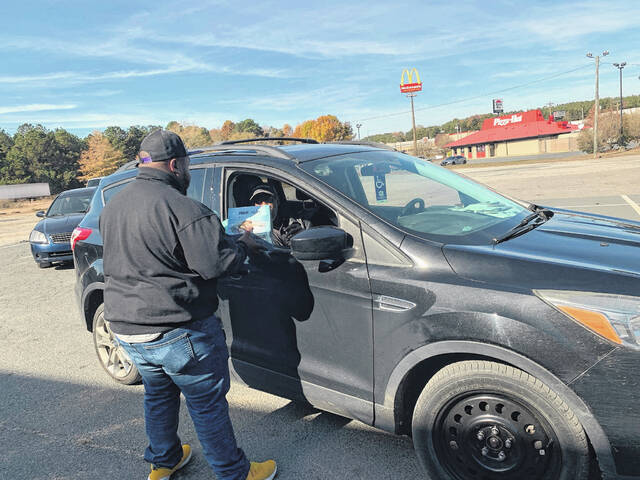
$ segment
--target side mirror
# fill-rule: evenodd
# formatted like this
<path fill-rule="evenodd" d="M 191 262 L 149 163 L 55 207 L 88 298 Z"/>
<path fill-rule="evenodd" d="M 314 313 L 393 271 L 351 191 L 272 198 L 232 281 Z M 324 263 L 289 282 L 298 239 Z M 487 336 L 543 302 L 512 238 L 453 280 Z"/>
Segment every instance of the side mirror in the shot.
<path fill-rule="evenodd" d="M 37 211 L 36 214 L 37 217 L 44 218 L 46 215 L 45 211 L 44 211 L 40 210 L 42 211 Z"/>
<path fill-rule="evenodd" d="M 298 260 L 339 260 L 348 258 L 351 254 L 353 249 L 353 238 L 343 230 L 335 227 L 323 226 L 308 229 L 297 234 L 291 240 L 291 254 Z"/>

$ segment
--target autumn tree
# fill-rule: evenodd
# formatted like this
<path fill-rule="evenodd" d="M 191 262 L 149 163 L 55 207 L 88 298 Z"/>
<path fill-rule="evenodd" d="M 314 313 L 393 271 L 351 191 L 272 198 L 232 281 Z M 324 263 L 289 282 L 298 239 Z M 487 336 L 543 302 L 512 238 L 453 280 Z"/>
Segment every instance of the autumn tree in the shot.
<path fill-rule="evenodd" d="M 107 137 L 99 131 L 95 131 L 87 137 L 87 149 L 81 155 L 79 163 L 79 179 L 85 181 L 91 178 L 104 176 L 112 173 L 121 165 L 126 161 L 123 153 L 119 149 L 115 148 Z"/>
<path fill-rule="evenodd" d="M 222 141 L 223 141 L 222 133 L 221 129 L 218 129 L 214 128 L 209 130 L 209 134 L 210 138 L 213 143 L 218 143 Z"/>
<path fill-rule="evenodd" d="M 206 128 L 193 125 L 183 125 L 176 121 L 172 121 L 167 125 L 166 129 L 172 131 L 181 137 L 186 147 L 189 148 L 201 147 L 209 145 L 213 143 L 208 130 Z"/>
<path fill-rule="evenodd" d="M 228 140 L 242 140 L 246 139 L 255 138 L 254 134 L 250 132 L 232 132 Z"/>
<path fill-rule="evenodd" d="M 234 130 L 235 124 L 230 120 L 226 120 L 223 124 L 220 130 L 221 139 L 224 141 L 229 140 Z"/>
<path fill-rule="evenodd" d="M 293 132 L 293 128 L 288 124 L 285 123 L 282 128 L 281 131 L 282 129 L 283 136 L 292 136 Z"/>
<path fill-rule="evenodd" d="M 349 140 L 353 138 L 353 133 L 352 128 L 349 122 L 340 122 L 336 116 L 330 115 L 323 115 L 314 120 L 308 120 L 297 126 L 293 133 L 293 137 L 307 138 L 311 138 L 321 142 L 327 142 L 343 140 Z"/>

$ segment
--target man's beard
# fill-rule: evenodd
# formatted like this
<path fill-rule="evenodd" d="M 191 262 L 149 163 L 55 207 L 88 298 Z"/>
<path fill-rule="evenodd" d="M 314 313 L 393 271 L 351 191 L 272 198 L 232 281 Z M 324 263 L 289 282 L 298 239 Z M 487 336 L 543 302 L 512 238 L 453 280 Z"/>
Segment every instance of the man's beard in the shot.
<path fill-rule="evenodd" d="M 178 175 L 176 175 L 176 179 L 179 185 L 179 191 L 186 196 L 188 188 L 190 184 L 191 177 L 190 173 L 188 169 L 184 170 L 184 171 L 180 170 Z"/>

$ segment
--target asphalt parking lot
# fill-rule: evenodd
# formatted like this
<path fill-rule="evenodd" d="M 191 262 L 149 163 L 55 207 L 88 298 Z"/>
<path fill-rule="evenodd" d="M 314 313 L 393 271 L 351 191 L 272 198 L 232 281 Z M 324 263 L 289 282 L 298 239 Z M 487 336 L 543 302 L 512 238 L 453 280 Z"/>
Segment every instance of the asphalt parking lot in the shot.
<path fill-rule="evenodd" d="M 82 326 L 73 295 L 75 272 L 71 267 L 38 268 L 31 257 L 28 243 L 0 247 L 0 387 L 2 406 L 0 413 L 0 480 L 94 480 L 98 478 L 145 479 L 149 470 L 142 457 L 146 442 L 142 412 L 143 387 L 121 387 L 108 379 L 96 359 L 91 336 Z M 229 399 L 232 419 L 240 445 L 251 459 L 275 458 L 279 466 L 279 479 L 393 479 L 414 477 L 420 472 L 410 439 L 384 433 L 358 422 L 298 405 L 287 400 L 232 383 Z M 193 443 L 195 453 L 190 465 L 173 477 L 177 480 L 215 478 L 203 457 L 185 406 L 181 412 L 181 440 Z"/>
<path fill-rule="evenodd" d="M 94 352 L 91 336 L 82 325 L 73 294 L 75 275 L 73 267 L 63 266 L 41 270 L 34 264 L 27 242 L 0 245 L 0 387 L 2 406 L 0 413 L 0 479 L 23 480 L 76 480 L 108 477 L 120 479 L 145 479 L 149 468 L 141 459 L 146 443 L 142 413 L 142 386 L 124 387 L 110 381 L 99 365 Z M 358 422 L 315 410 L 234 383 L 228 398 L 239 443 L 252 460 L 273 458 L 278 461 L 281 479 L 383 479 L 422 478 L 410 439 L 384 433 Z M 461 172 L 508 194 L 540 204 L 615 216 L 640 221 L 640 158 L 634 158 L 622 168 L 610 168 L 601 162 L 597 171 L 575 163 L 468 169 Z M 203 458 L 187 411 L 182 408 L 180 433 L 182 440 L 194 444 L 194 460 L 175 479 L 215 478 Z"/>

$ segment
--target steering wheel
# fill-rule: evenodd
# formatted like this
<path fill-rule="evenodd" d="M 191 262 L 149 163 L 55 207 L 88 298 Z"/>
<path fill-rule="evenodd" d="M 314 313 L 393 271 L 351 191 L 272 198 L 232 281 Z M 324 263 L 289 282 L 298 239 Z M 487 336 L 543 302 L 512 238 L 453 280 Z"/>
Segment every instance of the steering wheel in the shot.
<path fill-rule="evenodd" d="M 425 209 L 425 203 L 423 199 L 416 197 L 407 203 L 403 208 L 401 212 L 400 216 L 404 216 L 417 213 Z"/>

